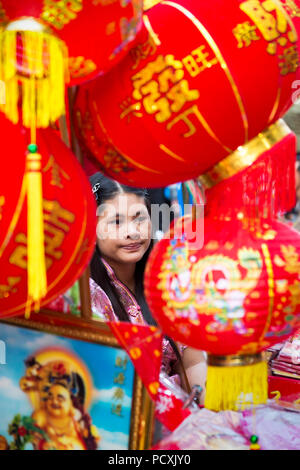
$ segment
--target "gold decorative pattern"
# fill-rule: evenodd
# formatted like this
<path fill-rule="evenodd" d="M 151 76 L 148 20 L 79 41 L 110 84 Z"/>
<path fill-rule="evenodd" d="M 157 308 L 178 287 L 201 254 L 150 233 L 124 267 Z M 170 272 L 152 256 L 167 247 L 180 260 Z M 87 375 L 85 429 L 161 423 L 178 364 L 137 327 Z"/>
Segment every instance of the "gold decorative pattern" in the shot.
<path fill-rule="evenodd" d="M 263 357 L 262 353 L 257 353 L 255 354 L 231 355 L 221 356 L 217 356 L 208 354 L 208 366 L 221 367 L 225 367 L 244 366 L 256 364 L 263 361 Z"/>
<path fill-rule="evenodd" d="M 82 10 L 83 6 L 82 4 L 82 0 L 59 0 L 61 1 L 53 0 L 44 0 L 44 4 L 43 11 L 41 15 L 41 19 L 46 23 L 55 28 L 60 30 L 64 28 L 64 26 L 76 18 L 78 13 Z"/>
<path fill-rule="evenodd" d="M 283 120 L 279 120 L 260 133 L 246 144 L 237 148 L 234 152 L 218 163 L 210 170 L 206 173 L 200 176 L 199 180 L 204 187 L 211 188 L 217 184 L 233 176 L 252 165 L 266 151 L 290 134 L 290 130 Z"/>
<path fill-rule="evenodd" d="M 86 59 L 82 56 L 77 56 L 79 57 L 70 57 L 68 60 L 70 74 L 72 78 L 79 78 L 84 77 L 92 73 L 97 69 L 96 65 L 92 60 L 88 59 Z"/>
<path fill-rule="evenodd" d="M 282 245 L 281 248 L 282 259 L 279 255 L 275 255 L 274 260 L 274 262 L 276 266 L 284 268 L 287 273 L 291 274 L 295 274 L 300 273 L 300 257 L 298 253 L 297 252 L 295 247 L 291 245 L 286 246 Z"/>
<path fill-rule="evenodd" d="M 277 232 L 274 230 L 267 230 L 264 232 L 256 232 L 256 237 L 259 239 L 268 240 L 272 240 L 276 238 Z"/>
<path fill-rule="evenodd" d="M 134 168 L 130 167 L 127 160 L 121 155 L 112 147 L 109 147 L 106 152 L 106 153 L 103 158 L 103 162 L 106 169 L 114 173 L 128 172 L 134 170 Z"/>
<path fill-rule="evenodd" d="M 161 144 L 159 145 L 160 149 L 173 158 L 184 163 L 185 159 L 181 157 L 165 146 L 166 145 Z"/>

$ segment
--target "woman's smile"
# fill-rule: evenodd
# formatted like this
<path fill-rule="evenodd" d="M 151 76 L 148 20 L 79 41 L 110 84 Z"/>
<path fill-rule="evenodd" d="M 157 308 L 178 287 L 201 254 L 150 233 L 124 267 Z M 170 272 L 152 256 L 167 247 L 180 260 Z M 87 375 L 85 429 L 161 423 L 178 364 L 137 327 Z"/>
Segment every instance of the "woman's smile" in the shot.
<path fill-rule="evenodd" d="M 122 246 L 121 248 L 126 250 L 127 251 L 137 251 L 141 248 L 143 244 L 142 242 L 137 242 L 139 243 L 133 243 Z"/>

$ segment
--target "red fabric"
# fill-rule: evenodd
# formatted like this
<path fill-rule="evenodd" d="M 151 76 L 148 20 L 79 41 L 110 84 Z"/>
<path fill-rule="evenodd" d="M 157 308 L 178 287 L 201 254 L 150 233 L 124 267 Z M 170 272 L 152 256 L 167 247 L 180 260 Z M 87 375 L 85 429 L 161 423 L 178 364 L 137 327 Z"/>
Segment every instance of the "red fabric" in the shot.
<path fill-rule="evenodd" d="M 143 28 L 137 37 L 135 45 L 125 59 L 108 73 L 80 90 L 75 112 L 78 119 L 78 134 L 84 144 L 99 163 L 99 167 L 111 177 L 125 184 L 149 187 L 160 187 L 175 182 L 193 178 L 203 173 L 238 147 L 244 144 L 283 115 L 291 104 L 291 97 L 296 91 L 292 86 L 299 74 L 297 66 L 297 35 L 290 28 L 299 29 L 299 20 L 282 1 L 280 7 L 269 8 L 263 0 L 257 0 L 256 7 L 264 21 L 255 19 L 242 10 L 254 2 L 235 0 L 221 0 L 205 1 L 179 0 L 175 2 L 161 2 L 146 12 Z M 291 16 L 288 23 L 281 10 L 286 9 Z M 279 25 L 280 18 L 285 26 Z M 241 29 L 245 32 L 238 36 Z"/>
<path fill-rule="evenodd" d="M 91 79 L 105 72 L 118 62 L 126 53 L 137 32 L 141 26 L 143 0 L 129 0 L 125 2 L 121 0 L 110 1 L 94 0 L 76 0 L 59 2 L 55 0 L 50 0 L 46 2 L 42 0 L 24 0 L 20 1 L 2 0 L 1 18 L 0 23 L 4 23 L 24 17 L 33 17 L 52 29 L 53 33 L 63 40 L 66 44 L 69 52 L 71 80 L 72 85 Z M 92 62 L 94 65 L 93 70 L 84 67 Z M 71 66 L 75 61 L 79 62 L 77 66 Z"/>
<path fill-rule="evenodd" d="M 94 250 L 96 235 L 96 204 L 88 180 L 74 156 L 51 129 L 37 131 L 38 150 L 42 157 L 42 173 L 44 208 L 44 227 L 48 293 L 41 303 L 42 307 L 72 286 L 86 268 Z M 21 189 L 25 171 L 27 146 L 30 141 L 29 131 L 13 124 L 1 114 L 0 121 L 3 138 L 2 145 L 2 168 L 0 174 L 0 238 L 0 317 L 6 317 L 24 313 L 27 296 L 27 240 L 27 209 L 26 192 L 22 195 Z"/>
<path fill-rule="evenodd" d="M 213 217 L 217 220 L 220 219 L 220 210 L 223 217 L 236 217 L 237 212 L 243 212 L 245 218 L 253 220 L 257 215 L 259 207 L 259 216 L 263 219 L 273 219 L 277 217 L 278 213 L 284 213 L 293 208 L 296 202 L 295 184 L 295 169 L 296 137 L 292 130 L 291 132 L 265 152 L 249 167 L 234 176 L 223 181 L 210 189 L 206 190 L 206 203 L 205 212 Z"/>
<path fill-rule="evenodd" d="M 116 338 L 129 355 L 138 375 L 141 379 L 149 394 L 156 404 L 155 411 L 155 415 L 158 420 L 171 431 L 172 431 L 191 413 L 189 409 L 183 409 L 184 402 L 168 389 L 165 385 L 161 383 L 159 377 L 160 373 L 162 349 L 162 334 L 159 329 L 151 326 L 138 325 L 134 325 L 122 322 L 107 322 Z"/>
<path fill-rule="evenodd" d="M 253 353 L 263 350 L 286 339 L 293 334 L 300 324 L 300 303 L 299 280 L 300 258 L 300 236 L 296 231 L 277 221 L 270 222 L 253 231 L 244 229 L 242 224 L 239 220 L 222 221 L 222 226 L 207 216 L 204 220 L 204 247 L 195 247 L 192 240 L 188 240 L 187 233 L 192 234 L 187 221 L 185 236 L 175 239 L 174 234 L 168 234 L 154 248 L 150 256 L 145 275 L 145 289 L 147 301 L 153 315 L 165 334 L 184 344 L 218 355 Z M 174 230 L 180 230 L 182 221 L 178 220 Z"/>
<path fill-rule="evenodd" d="M 147 389 L 150 395 L 154 400 L 156 399 L 159 387 L 159 376 L 161 363 L 162 347 L 162 334 L 157 328 L 143 325 L 135 325 L 123 322 L 108 322 L 109 326 L 121 345 L 129 355 L 134 365 L 137 372 Z"/>
<path fill-rule="evenodd" d="M 268 395 L 270 399 L 279 399 L 285 401 L 294 402 L 300 398 L 300 380 L 296 380 L 292 379 L 273 376 L 268 376 Z"/>
<path fill-rule="evenodd" d="M 165 427 L 171 431 L 174 431 L 191 413 L 190 409 L 183 407 L 184 403 L 183 400 L 175 396 L 166 386 L 161 383 L 159 389 L 158 395 L 156 399 L 156 403 L 155 416 Z"/>

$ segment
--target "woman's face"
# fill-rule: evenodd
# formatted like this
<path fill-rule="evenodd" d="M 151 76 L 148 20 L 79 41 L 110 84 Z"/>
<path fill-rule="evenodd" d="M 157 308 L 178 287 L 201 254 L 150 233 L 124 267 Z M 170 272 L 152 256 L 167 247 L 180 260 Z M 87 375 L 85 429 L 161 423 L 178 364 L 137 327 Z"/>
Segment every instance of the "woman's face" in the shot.
<path fill-rule="evenodd" d="M 151 220 L 143 197 L 128 193 L 122 193 L 115 196 L 113 199 L 109 200 L 98 208 L 97 240 L 97 244 L 103 257 L 116 263 L 136 263 L 141 259 L 149 247 L 151 240 Z"/>

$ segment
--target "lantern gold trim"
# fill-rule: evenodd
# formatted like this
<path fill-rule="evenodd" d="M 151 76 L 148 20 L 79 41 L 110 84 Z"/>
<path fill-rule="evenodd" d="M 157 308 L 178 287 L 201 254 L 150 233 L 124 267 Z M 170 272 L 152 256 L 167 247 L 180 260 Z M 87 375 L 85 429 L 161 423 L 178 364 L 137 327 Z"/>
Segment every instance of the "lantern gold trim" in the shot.
<path fill-rule="evenodd" d="M 247 143 L 239 147 L 231 154 L 218 163 L 212 168 L 209 171 L 198 177 L 199 181 L 205 188 L 209 189 L 223 181 L 234 176 L 247 168 L 257 161 L 261 155 L 283 139 L 292 132 L 283 120 L 278 120 Z"/>
<path fill-rule="evenodd" d="M 253 365 L 263 361 L 263 354 L 261 353 L 243 355 L 239 355 L 217 356 L 208 354 L 208 365 L 216 367 L 227 367 L 244 366 Z"/>

